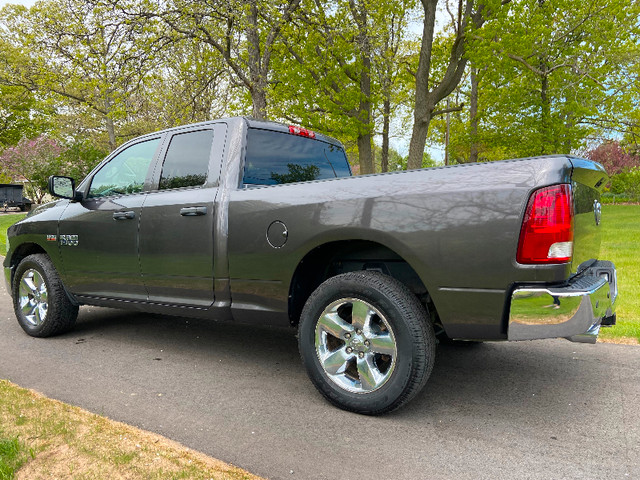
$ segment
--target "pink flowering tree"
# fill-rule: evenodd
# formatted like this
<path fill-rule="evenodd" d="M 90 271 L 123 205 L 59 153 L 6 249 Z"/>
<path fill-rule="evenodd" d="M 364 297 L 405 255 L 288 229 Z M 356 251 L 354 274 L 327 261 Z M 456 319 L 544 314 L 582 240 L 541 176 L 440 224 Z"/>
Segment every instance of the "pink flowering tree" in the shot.
<path fill-rule="evenodd" d="M 24 195 L 40 204 L 47 192 L 47 181 L 49 176 L 60 173 L 59 157 L 66 150 L 54 140 L 45 136 L 40 136 L 34 139 L 23 138 L 16 146 L 5 149 L 0 155 L 0 165 L 4 174 L 15 182 L 24 182 Z"/>
<path fill-rule="evenodd" d="M 619 173 L 631 170 L 632 168 L 640 166 L 640 157 L 627 152 L 618 142 L 614 141 L 601 144 L 594 149 L 587 152 L 587 157 L 592 160 L 602 164 L 606 169 L 608 174 L 612 176 Z"/>

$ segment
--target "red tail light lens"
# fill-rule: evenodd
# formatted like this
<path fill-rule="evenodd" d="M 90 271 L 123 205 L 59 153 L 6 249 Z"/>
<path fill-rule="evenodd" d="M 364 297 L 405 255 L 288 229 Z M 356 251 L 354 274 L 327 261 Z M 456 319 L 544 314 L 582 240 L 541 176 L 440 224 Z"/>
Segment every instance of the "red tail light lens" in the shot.
<path fill-rule="evenodd" d="M 316 137 L 315 132 L 312 131 L 302 127 L 296 126 L 289 126 L 289 130 L 290 134 L 297 135 L 314 139 Z"/>
<path fill-rule="evenodd" d="M 553 264 L 566 263 L 571 261 L 573 250 L 573 206 L 571 186 L 567 183 L 543 188 L 536 191 L 530 197 L 525 213 L 521 230 L 517 255 L 517 261 L 522 264 Z"/>

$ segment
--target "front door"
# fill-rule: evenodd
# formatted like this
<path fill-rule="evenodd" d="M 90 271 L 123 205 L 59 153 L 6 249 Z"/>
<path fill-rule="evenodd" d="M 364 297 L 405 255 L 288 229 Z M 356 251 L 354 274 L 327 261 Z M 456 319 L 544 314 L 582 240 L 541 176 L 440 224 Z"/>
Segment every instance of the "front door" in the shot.
<path fill-rule="evenodd" d="M 83 201 L 70 203 L 60 219 L 58 235 L 63 268 L 65 273 L 65 282 L 71 291 L 79 295 L 136 300 L 147 300 L 147 292 L 141 277 L 139 260 L 138 237 L 140 217 L 146 195 L 144 186 L 148 178 L 151 164 L 160 144 L 160 136 L 133 144 L 120 151 L 97 171 L 91 180 Z"/>

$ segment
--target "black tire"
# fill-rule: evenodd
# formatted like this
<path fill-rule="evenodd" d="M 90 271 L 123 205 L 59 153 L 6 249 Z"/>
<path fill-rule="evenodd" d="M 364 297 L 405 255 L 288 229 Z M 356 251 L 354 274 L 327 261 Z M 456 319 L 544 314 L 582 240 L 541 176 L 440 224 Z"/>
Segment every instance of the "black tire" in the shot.
<path fill-rule="evenodd" d="M 363 414 L 375 415 L 390 412 L 409 402 L 426 384 L 434 365 L 436 345 L 434 332 L 425 308 L 404 284 L 389 276 L 374 271 L 358 271 L 335 276 L 322 283 L 307 300 L 301 316 L 299 328 L 299 347 L 301 356 L 310 379 L 327 400 L 342 409 Z M 353 316 L 353 306 L 361 313 Z M 368 318 L 364 322 L 357 318 Z M 368 323 L 368 327 L 357 328 Z"/>
<path fill-rule="evenodd" d="M 69 330 L 74 326 L 78 313 L 78 306 L 73 304 L 65 291 L 61 280 L 56 270 L 48 256 L 44 254 L 33 254 L 23 259 L 17 267 L 13 282 L 12 293 L 15 314 L 20 325 L 27 334 L 34 337 L 47 337 L 63 333 Z"/>

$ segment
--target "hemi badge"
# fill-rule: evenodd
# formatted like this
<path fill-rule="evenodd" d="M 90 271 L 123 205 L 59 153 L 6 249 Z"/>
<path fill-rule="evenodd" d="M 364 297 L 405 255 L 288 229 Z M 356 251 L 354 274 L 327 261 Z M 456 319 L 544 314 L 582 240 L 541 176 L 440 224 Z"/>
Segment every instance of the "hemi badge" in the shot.
<path fill-rule="evenodd" d="M 52 242 L 58 241 L 57 240 L 57 235 L 47 235 L 47 241 Z"/>

